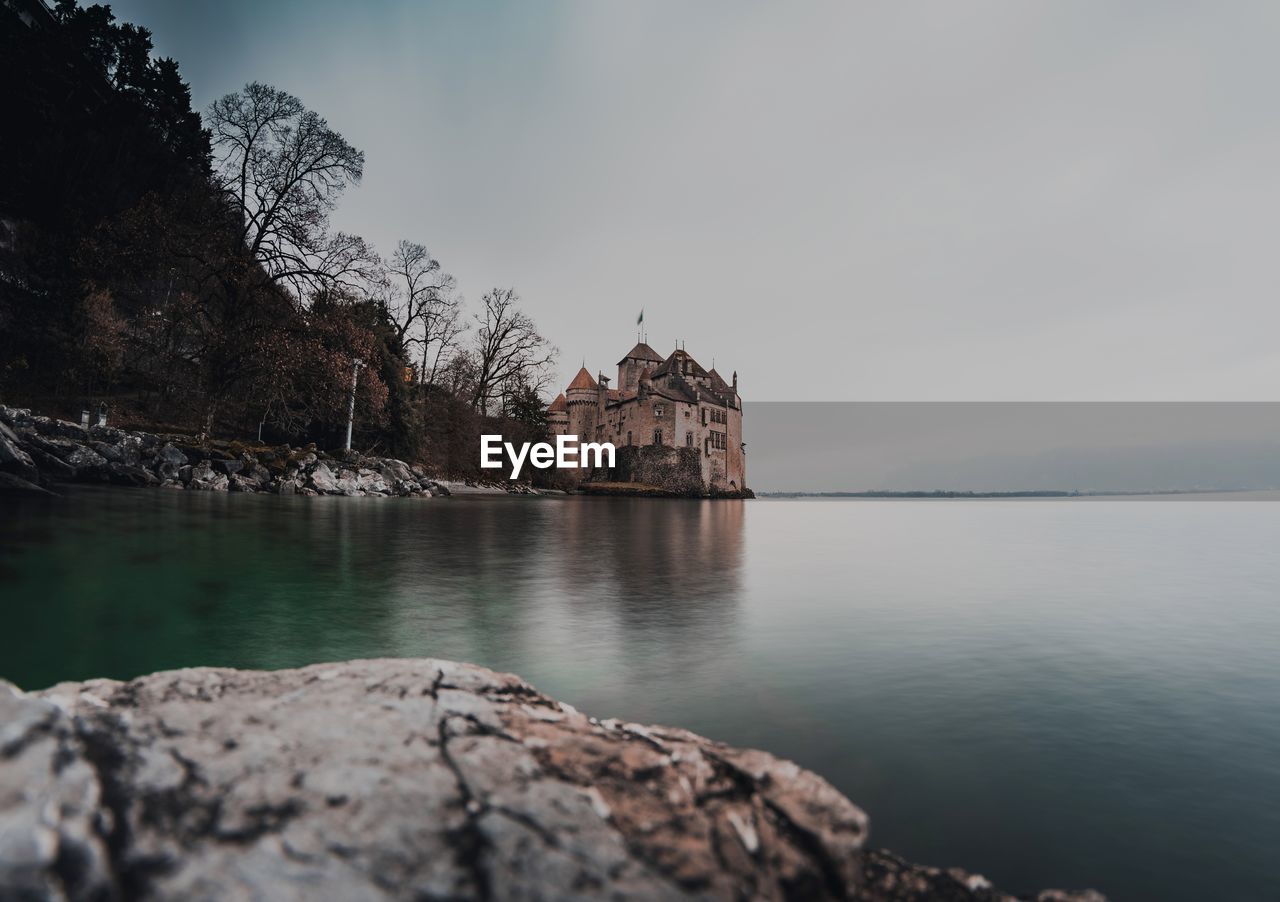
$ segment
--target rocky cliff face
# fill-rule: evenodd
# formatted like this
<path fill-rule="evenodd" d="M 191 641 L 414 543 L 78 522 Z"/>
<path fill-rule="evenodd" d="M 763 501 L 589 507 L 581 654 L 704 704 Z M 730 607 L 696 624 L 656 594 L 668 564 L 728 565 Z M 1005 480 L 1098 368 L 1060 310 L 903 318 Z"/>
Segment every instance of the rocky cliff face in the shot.
<path fill-rule="evenodd" d="M 64 684 L 29 695 L 0 682 L 0 897 L 30 899 L 442 899 L 701 898 L 724 899 L 1008 899 L 978 876 L 911 865 L 887 853 L 865 849 L 867 817 L 822 778 L 763 752 L 729 748 L 681 730 L 595 720 L 556 702 L 517 678 L 469 665 L 433 660 L 376 660 L 267 672 L 203 668 L 155 674 L 126 683 L 102 680 Z M 1042 893 L 1040 899 L 1098 899 L 1095 895 Z"/>

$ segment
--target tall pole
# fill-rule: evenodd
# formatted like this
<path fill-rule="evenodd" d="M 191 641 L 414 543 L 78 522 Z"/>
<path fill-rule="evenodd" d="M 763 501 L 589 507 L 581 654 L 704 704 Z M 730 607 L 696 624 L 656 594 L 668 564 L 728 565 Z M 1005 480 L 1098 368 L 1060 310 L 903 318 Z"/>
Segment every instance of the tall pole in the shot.
<path fill-rule="evenodd" d="M 349 400 L 348 420 L 344 450 L 348 451 L 351 449 L 354 414 L 358 376 L 359 370 L 364 364 L 359 358 L 355 358 L 353 362 L 353 374 Z"/>

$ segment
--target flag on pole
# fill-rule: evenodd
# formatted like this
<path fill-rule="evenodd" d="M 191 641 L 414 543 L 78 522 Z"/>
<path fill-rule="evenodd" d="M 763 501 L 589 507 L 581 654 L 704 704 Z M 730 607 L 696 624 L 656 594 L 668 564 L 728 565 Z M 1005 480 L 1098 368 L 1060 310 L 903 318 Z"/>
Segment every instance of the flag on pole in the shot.
<path fill-rule="evenodd" d="M 642 325 L 644 318 L 644 312 L 643 307 L 639 314 L 637 321 L 637 326 Z"/>

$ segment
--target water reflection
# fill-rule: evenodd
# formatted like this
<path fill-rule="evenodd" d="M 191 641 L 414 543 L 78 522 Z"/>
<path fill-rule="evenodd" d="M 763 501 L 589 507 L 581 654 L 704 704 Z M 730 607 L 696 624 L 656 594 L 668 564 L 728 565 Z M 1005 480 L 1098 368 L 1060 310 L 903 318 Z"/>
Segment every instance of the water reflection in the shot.
<path fill-rule="evenodd" d="M 586 677 L 610 658 L 609 672 L 640 676 L 657 668 L 696 667 L 709 650 L 733 641 L 742 564 L 743 506 L 739 503 L 665 503 L 644 499 L 460 499 L 404 502 L 354 499 L 285 499 L 202 494 L 82 490 L 54 504 L 26 505 L 0 527 L 4 591 L 23 629 L 3 641 L 5 676 L 27 686 L 99 675 L 128 677 L 161 667 L 209 664 L 251 667 L 294 666 L 319 660 L 388 655 L 457 657 L 527 673 Z"/>
<path fill-rule="evenodd" d="M 1114 898 L 1191 899 L 1274 896 L 1273 850 L 1280 839 L 1280 808 L 1253 803 L 1280 794 L 1277 638 L 1280 634 L 1280 506 L 1232 503 L 1026 502 L 672 502 L 620 499 L 309 500 L 99 489 L 54 503 L 11 504 L 0 518 L 0 674 L 28 687 L 99 675 L 120 676 L 193 664 L 275 667 L 362 656 L 443 656 L 519 672 L 544 690 L 594 714 L 677 724 L 731 743 L 762 747 L 815 769 L 869 810 L 877 842 L 924 862 L 967 867 L 1013 889 L 1095 885 Z M 1176 857 L 1185 867 L 1138 867 Z"/>

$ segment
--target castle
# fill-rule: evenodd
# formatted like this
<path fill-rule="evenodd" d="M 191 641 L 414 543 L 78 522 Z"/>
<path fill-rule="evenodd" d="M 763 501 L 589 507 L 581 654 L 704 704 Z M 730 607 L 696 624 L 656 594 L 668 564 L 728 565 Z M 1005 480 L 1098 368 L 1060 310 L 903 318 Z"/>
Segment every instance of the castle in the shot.
<path fill-rule="evenodd" d="M 612 389 L 603 373 L 593 378 L 584 366 L 547 410 L 551 433 L 577 435 L 580 441 L 610 442 L 617 447 L 626 472 L 610 476 L 625 481 L 669 483 L 676 468 L 692 480 L 695 463 L 701 481 L 700 494 L 745 494 L 745 447 L 742 440 L 742 407 L 736 371 L 729 384 L 713 369 L 707 371 L 681 347 L 665 359 L 642 340 L 617 363 L 617 387 Z"/>

